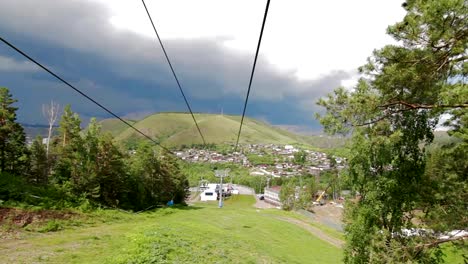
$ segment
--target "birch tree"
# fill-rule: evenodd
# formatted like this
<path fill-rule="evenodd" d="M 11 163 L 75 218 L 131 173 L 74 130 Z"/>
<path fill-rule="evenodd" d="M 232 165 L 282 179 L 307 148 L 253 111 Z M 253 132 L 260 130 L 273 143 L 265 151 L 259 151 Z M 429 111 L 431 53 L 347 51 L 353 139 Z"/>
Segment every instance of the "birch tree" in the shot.
<path fill-rule="evenodd" d="M 54 126 L 58 117 L 59 109 L 60 109 L 60 105 L 52 100 L 49 104 L 43 104 L 42 107 L 42 111 L 44 116 L 47 120 L 49 125 L 46 146 L 46 150 L 47 158 L 49 155 L 49 147 L 50 141 L 53 131 Z"/>

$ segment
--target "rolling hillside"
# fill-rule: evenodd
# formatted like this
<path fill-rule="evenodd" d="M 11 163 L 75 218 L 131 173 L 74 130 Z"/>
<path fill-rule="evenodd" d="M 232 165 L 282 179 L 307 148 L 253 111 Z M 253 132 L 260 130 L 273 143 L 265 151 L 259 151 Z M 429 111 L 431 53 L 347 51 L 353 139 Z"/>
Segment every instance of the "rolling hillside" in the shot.
<path fill-rule="evenodd" d="M 166 146 L 175 146 L 197 144 L 201 144 L 202 141 L 190 115 L 185 113 L 157 113 L 138 121 L 134 121 L 133 125 L 141 131 L 158 140 Z M 296 135 L 290 132 L 247 117 L 244 121 L 240 143 L 263 143 L 296 144 L 309 145 L 306 139 L 302 136 Z M 240 116 L 209 114 L 194 114 L 207 143 L 234 143 L 236 139 L 240 123 Z M 126 142 L 133 142 L 143 138 L 137 133 L 115 119 L 107 119 L 101 121 L 103 130 L 111 132 L 116 138 L 116 140 Z"/>
<path fill-rule="evenodd" d="M 126 129 L 129 127 L 121 121 L 115 118 L 111 118 L 113 119 L 106 119 L 101 121 L 100 123 L 103 131 L 110 132 L 114 137 L 118 135 Z M 129 123 L 133 125 L 136 121 L 130 120 L 125 120 Z"/>

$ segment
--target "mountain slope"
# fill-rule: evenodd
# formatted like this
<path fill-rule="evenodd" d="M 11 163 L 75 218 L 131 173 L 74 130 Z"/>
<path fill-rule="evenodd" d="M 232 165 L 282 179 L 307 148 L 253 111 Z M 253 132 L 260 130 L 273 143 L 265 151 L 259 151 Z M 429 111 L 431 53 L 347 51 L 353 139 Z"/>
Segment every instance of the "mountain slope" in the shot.
<path fill-rule="evenodd" d="M 202 140 L 199 134 L 190 114 L 184 113 L 156 113 L 132 124 L 147 135 L 158 140 L 166 146 L 175 146 L 197 144 L 201 144 Z M 196 114 L 195 117 L 207 143 L 235 143 L 240 123 L 240 116 L 209 114 Z M 266 143 L 289 144 L 308 144 L 303 138 L 288 131 L 274 127 L 260 121 L 245 117 L 240 140 L 241 143 Z M 107 119 L 100 122 L 103 124 L 103 131 L 111 131 L 118 141 L 131 142 L 141 139 L 143 137 L 130 128 L 124 128 L 125 124 L 120 123 L 115 119 Z"/>
<path fill-rule="evenodd" d="M 117 136 L 128 128 L 128 126 L 121 121 L 116 118 L 110 118 L 112 119 L 107 119 L 100 121 L 100 124 L 103 131 L 110 132 L 113 136 Z M 129 120 L 124 120 L 126 121 L 130 124 L 132 124 L 132 125 L 137 121 Z"/>

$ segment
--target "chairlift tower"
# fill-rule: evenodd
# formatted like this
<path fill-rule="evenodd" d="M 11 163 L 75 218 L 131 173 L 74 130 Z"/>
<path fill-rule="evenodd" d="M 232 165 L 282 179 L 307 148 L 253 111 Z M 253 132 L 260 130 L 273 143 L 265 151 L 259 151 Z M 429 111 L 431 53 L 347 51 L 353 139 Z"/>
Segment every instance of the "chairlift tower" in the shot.
<path fill-rule="evenodd" d="M 215 170 L 215 176 L 220 178 L 219 198 L 219 208 L 222 208 L 223 206 L 223 179 L 224 177 L 228 177 L 228 172 L 229 174 L 230 169 L 227 169 L 223 170 Z"/>

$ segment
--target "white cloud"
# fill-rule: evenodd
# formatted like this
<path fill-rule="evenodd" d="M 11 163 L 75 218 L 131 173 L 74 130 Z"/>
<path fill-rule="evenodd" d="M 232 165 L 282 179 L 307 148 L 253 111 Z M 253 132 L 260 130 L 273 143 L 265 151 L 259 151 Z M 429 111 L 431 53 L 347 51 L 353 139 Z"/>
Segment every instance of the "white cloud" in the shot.
<path fill-rule="evenodd" d="M 39 70 L 40 69 L 28 61 L 18 61 L 8 57 L 2 56 L 0 54 L 0 71 L 9 72 L 34 72 Z"/>
<path fill-rule="evenodd" d="M 362 65 L 374 49 L 393 42 L 385 33 L 387 26 L 401 20 L 405 13 L 401 5 L 402 0 L 387 0 L 383 1 L 367 0 L 331 0 L 323 1 L 295 0 L 293 1 L 272 1 L 261 47 L 262 55 L 279 68 L 288 71 L 293 70 L 299 79 L 316 79 L 335 70 L 351 71 Z M 229 48 L 253 54 L 255 50 L 266 1 L 238 0 L 177 0 L 169 1 L 146 1 L 162 39 L 173 39 L 219 38 L 224 41 L 224 45 Z M 115 0 L 111 2 L 106 0 L 94 0 L 108 6 L 112 15 L 110 22 L 118 28 L 129 30 L 153 38 L 154 34 L 141 2 L 137 1 Z"/>
<path fill-rule="evenodd" d="M 299 111 L 311 112 L 317 109 L 315 100 L 340 85 L 351 87 L 358 78 L 356 68 L 364 63 L 373 50 L 393 41 L 385 33 L 386 26 L 402 19 L 404 12 L 400 0 L 354 0 L 330 0 L 324 1 L 293 0 L 289 1 L 272 1 L 265 31 L 249 104 L 255 104 L 260 101 L 273 103 L 278 110 L 284 105 Z M 7 38 L 23 38 L 33 45 L 37 42 L 75 51 L 91 57 L 90 62 L 105 62 L 109 64 L 102 79 L 116 77 L 133 83 L 131 91 L 123 92 L 123 88 L 113 88 L 107 83 L 78 83 L 86 87 L 100 99 L 110 101 L 105 95 L 114 93 L 115 102 L 132 95 L 136 106 L 122 113 L 152 111 L 179 108 L 149 99 L 175 90 L 176 86 L 143 7 L 141 1 L 115 0 L 72 0 L 66 1 L 44 0 L 2 0 L 0 6 L 0 29 Z M 146 0 L 148 6 L 180 80 L 191 101 L 241 98 L 245 96 L 265 6 L 266 0 Z M 3 65 L 10 65 L 8 69 L 28 69 L 28 63 L 0 58 L 0 72 Z M 37 51 L 33 55 L 45 63 L 49 63 L 47 56 Z M 60 68 L 60 63 L 55 63 L 54 67 Z"/>

